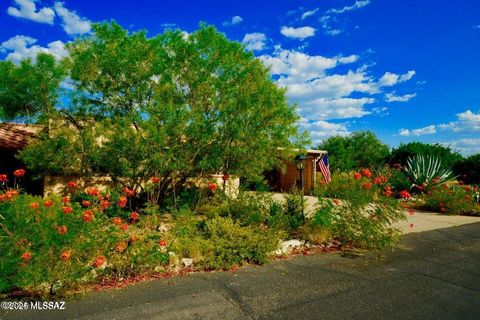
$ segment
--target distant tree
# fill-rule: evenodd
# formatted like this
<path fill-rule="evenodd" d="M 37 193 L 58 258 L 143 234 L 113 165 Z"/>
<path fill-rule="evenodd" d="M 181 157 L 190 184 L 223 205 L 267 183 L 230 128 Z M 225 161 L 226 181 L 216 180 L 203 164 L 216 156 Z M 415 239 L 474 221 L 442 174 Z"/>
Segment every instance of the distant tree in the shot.
<path fill-rule="evenodd" d="M 380 141 L 373 132 L 368 131 L 364 132 L 356 132 L 348 136 L 334 136 L 327 139 L 318 145 L 318 148 L 329 152 L 330 163 L 331 169 L 335 170 L 346 171 L 354 170 L 365 167 L 374 167 L 379 165 L 387 159 L 390 153 L 389 151 L 389 147 Z"/>
<path fill-rule="evenodd" d="M 161 193 L 160 201 L 186 183 L 187 179 L 218 172 L 254 178 L 260 176 L 262 172 L 282 163 L 279 153 L 287 154 L 302 146 L 306 140 L 298 132 L 296 123 L 298 119 L 295 106 L 288 104 L 284 89 L 278 87 L 269 75 L 268 69 L 239 43 L 230 41 L 214 28 L 202 25 L 199 30 L 187 35 L 178 30 L 171 30 L 150 39 L 143 30 L 132 34 L 115 23 L 94 24 L 92 36 L 78 38 L 67 46 L 68 56 L 63 63 L 67 68 L 72 87 L 67 98 L 62 98 L 63 106 L 48 113 L 49 131 L 22 152 L 21 157 L 32 170 L 45 173 L 76 175 L 109 175 L 117 182 L 139 190 L 144 188 L 146 179 L 156 175 Z M 54 105 L 57 91 L 53 90 L 46 105 Z M 26 100 L 37 101 L 33 94 Z"/>
<path fill-rule="evenodd" d="M 389 162 L 391 165 L 395 164 L 406 165 L 408 158 L 418 154 L 420 154 L 425 156 L 429 155 L 434 156 L 439 159 L 444 167 L 451 168 L 454 164 L 463 159 L 463 157 L 457 152 L 452 150 L 448 147 L 443 146 L 439 144 L 431 144 L 419 142 L 411 142 L 406 144 L 402 144 L 397 148 L 393 148 Z"/>
<path fill-rule="evenodd" d="M 54 111 L 59 95 L 59 85 L 66 74 L 66 69 L 64 64 L 56 61 L 54 57 L 48 54 L 43 53 L 38 55 L 35 62 L 29 59 L 22 61 L 18 66 L 10 61 L 0 61 L 0 120 L 5 121 L 38 122 L 41 115 L 45 118 Z"/>
<path fill-rule="evenodd" d="M 480 184 L 480 153 L 478 154 L 472 155 L 454 164 L 453 169 L 454 173 L 458 176 L 458 180 L 462 180 L 467 184 Z"/>

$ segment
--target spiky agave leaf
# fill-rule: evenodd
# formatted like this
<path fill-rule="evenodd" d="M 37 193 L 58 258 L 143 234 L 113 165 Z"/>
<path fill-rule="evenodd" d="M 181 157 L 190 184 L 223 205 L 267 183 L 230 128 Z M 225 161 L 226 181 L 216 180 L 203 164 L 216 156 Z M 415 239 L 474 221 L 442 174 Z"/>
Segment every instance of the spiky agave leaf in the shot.
<path fill-rule="evenodd" d="M 443 183 L 447 181 L 451 180 L 455 178 L 451 170 L 446 168 L 442 168 L 442 164 L 440 159 L 434 156 L 430 155 L 426 156 L 419 154 L 412 157 L 409 157 L 407 161 L 407 165 L 405 169 L 405 172 L 412 182 L 414 186 L 415 185 L 421 186 L 425 183 L 431 183 L 433 180 L 437 183 Z"/>

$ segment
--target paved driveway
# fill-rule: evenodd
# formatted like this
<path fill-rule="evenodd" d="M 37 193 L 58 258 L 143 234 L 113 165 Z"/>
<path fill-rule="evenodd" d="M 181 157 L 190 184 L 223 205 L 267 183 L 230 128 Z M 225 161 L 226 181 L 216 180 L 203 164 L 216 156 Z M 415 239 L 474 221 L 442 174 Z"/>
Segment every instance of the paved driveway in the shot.
<path fill-rule="evenodd" d="M 395 252 L 371 253 L 363 257 L 343 257 L 339 254 L 322 254 L 298 257 L 284 261 L 278 261 L 262 267 L 249 266 L 236 272 L 200 273 L 178 278 L 146 282 L 121 289 L 90 293 L 79 299 L 67 302 L 65 311 L 10 312 L 2 315 L 6 319 L 213 319 L 480 319 L 480 222 L 457 227 L 406 235 Z"/>

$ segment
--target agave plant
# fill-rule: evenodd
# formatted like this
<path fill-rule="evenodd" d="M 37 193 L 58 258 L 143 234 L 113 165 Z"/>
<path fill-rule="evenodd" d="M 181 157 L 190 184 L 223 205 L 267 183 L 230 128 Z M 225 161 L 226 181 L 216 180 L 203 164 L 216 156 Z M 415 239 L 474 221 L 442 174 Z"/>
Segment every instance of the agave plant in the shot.
<path fill-rule="evenodd" d="M 439 184 L 454 179 L 455 177 L 450 169 L 444 168 L 442 167 L 442 163 L 440 159 L 434 156 L 424 156 L 420 154 L 410 157 L 409 157 L 407 161 L 407 165 L 404 169 L 407 176 L 413 184 L 413 186 L 423 186 L 430 183 Z"/>

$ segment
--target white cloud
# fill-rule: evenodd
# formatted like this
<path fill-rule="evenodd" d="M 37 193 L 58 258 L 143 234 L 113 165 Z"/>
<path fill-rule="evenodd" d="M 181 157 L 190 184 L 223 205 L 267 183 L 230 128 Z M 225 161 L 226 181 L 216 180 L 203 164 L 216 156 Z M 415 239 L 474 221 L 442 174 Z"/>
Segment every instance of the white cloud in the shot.
<path fill-rule="evenodd" d="M 380 78 L 379 83 L 380 86 L 391 86 L 410 80 L 415 74 L 415 70 L 411 70 L 406 73 L 401 75 L 393 73 L 387 72 Z"/>
<path fill-rule="evenodd" d="M 455 150 L 457 150 L 465 156 L 467 156 L 475 154 L 480 153 L 480 139 L 478 138 L 466 138 L 464 139 L 460 139 L 455 141 L 445 142 L 441 143 L 442 145 L 450 147 Z"/>
<path fill-rule="evenodd" d="M 409 136 L 413 135 L 416 136 L 424 134 L 433 134 L 437 132 L 437 129 L 440 129 L 444 131 L 452 131 L 458 133 L 475 133 L 480 132 L 480 112 L 476 113 L 469 110 L 465 110 L 467 111 L 456 114 L 457 121 L 453 121 L 448 123 L 443 123 L 436 125 L 432 125 L 422 128 L 410 130 L 408 129 L 401 129 L 399 132 L 400 135 L 405 136 Z M 465 141 L 471 141 L 472 139 L 463 139 L 465 143 Z M 473 140 L 477 141 L 477 139 L 473 139 Z"/>
<path fill-rule="evenodd" d="M 221 24 L 224 26 L 230 26 L 240 24 L 243 20 L 243 18 L 239 16 L 233 16 L 231 20 L 232 21 L 226 21 Z"/>
<path fill-rule="evenodd" d="M 388 102 L 407 102 L 416 96 L 416 93 L 407 94 L 399 96 L 395 95 L 395 92 L 391 93 L 389 93 L 385 94 L 385 101 Z"/>
<path fill-rule="evenodd" d="M 316 8 L 316 9 L 304 12 L 301 17 L 302 21 L 303 20 L 315 14 L 319 9 L 320 8 Z"/>
<path fill-rule="evenodd" d="M 437 132 L 436 127 L 435 125 L 431 125 L 426 127 L 412 130 L 406 129 L 401 129 L 399 130 L 399 134 L 402 136 L 417 136 L 429 134 L 434 134 Z"/>
<path fill-rule="evenodd" d="M 250 34 L 245 34 L 244 39 L 243 37 L 242 43 L 245 44 L 245 48 L 248 50 L 257 51 L 263 50 L 266 46 L 266 42 L 267 38 L 265 34 L 261 33 L 248 33 Z"/>
<path fill-rule="evenodd" d="M 366 73 L 365 66 L 354 71 L 350 70 L 344 74 L 327 74 L 327 71 L 340 65 L 351 64 L 358 61 L 358 56 L 352 55 L 344 57 L 340 56 L 330 58 L 321 56 L 313 56 L 297 51 L 284 50 L 280 48 L 275 51 L 273 55 L 264 55 L 259 57 L 270 70 L 279 85 L 287 88 L 287 94 L 291 102 L 297 102 L 299 106 L 299 113 L 310 120 L 317 121 L 322 120 L 361 117 L 372 113 L 364 107 L 375 102 L 374 98 L 367 95 L 378 93 L 377 84 L 373 78 Z M 366 96 L 354 97 L 350 96 L 355 92 Z"/>
<path fill-rule="evenodd" d="M 64 3 L 60 2 L 56 2 L 54 7 L 57 14 L 61 17 L 62 21 L 62 25 L 66 33 L 70 35 L 81 35 L 90 32 L 91 28 L 91 24 L 90 21 L 77 15 L 74 11 L 71 11 L 64 7 Z"/>
<path fill-rule="evenodd" d="M 366 6 L 370 3 L 370 0 L 364 0 L 362 1 L 356 1 L 353 5 L 349 6 L 346 6 L 340 9 L 337 9 L 333 8 L 328 10 L 327 13 L 328 14 L 329 13 L 340 14 L 345 12 L 354 10 L 359 9 Z"/>
<path fill-rule="evenodd" d="M 0 48 L 8 52 L 6 59 L 14 62 L 15 63 L 19 63 L 21 60 L 30 58 L 34 61 L 38 53 L 48 53 L 54 55 L 58 59 L 59 59 L 67 55 L 63 41 L 55 41 L 48 44 L 47 47 L 42 47 L 38 45 L 34 45 L 37 41 L 36 39 L 26 36 L 18 35 L 4 42 L 0 46 Z"/>
<path fill-rule="evenodd" d="M 10 15 L 15 17 L 29 20 L 40 23 L 44 23 L 52 25 L 55 17 L 55 12 L 50 8 L 46 7 L 42 8 L 37 11 L 35 0 L 13 0 L 19 8 L 12 6 L 13 7 L 8 7 L 7 12 Z"/>
<path fill-rule="evenodd" d="M 351 133 L 347 127 L 348 123 L 334 123 L 321 120 L 319 121 L 309 121 L 303 117 L 299 123 L 300 129 L 308 131 L 312 140 L 313 145 L 317 145 L 323 140 L 329 137 L 334 136 L 346 136 Z"/>
<path fill-rule="evenodd" d="M 440 124 L 439 127 L 444 130 L 451 130 L 455 132 L 480 132 L 480 113 L 475 113 L 469 110 L 461 113 L 456 114 L 457 121 L 450 122 L 446 124 Z"/>
<path fill-rule="evenodd" d="M 296 28 L 283 26 L 280 31 L 282 35 L 286 36 L 286 37 L 298 39 L 302 40 L 306 38 L 314 36 L 316 30 L 313 28 L 308 26 Z"/>

